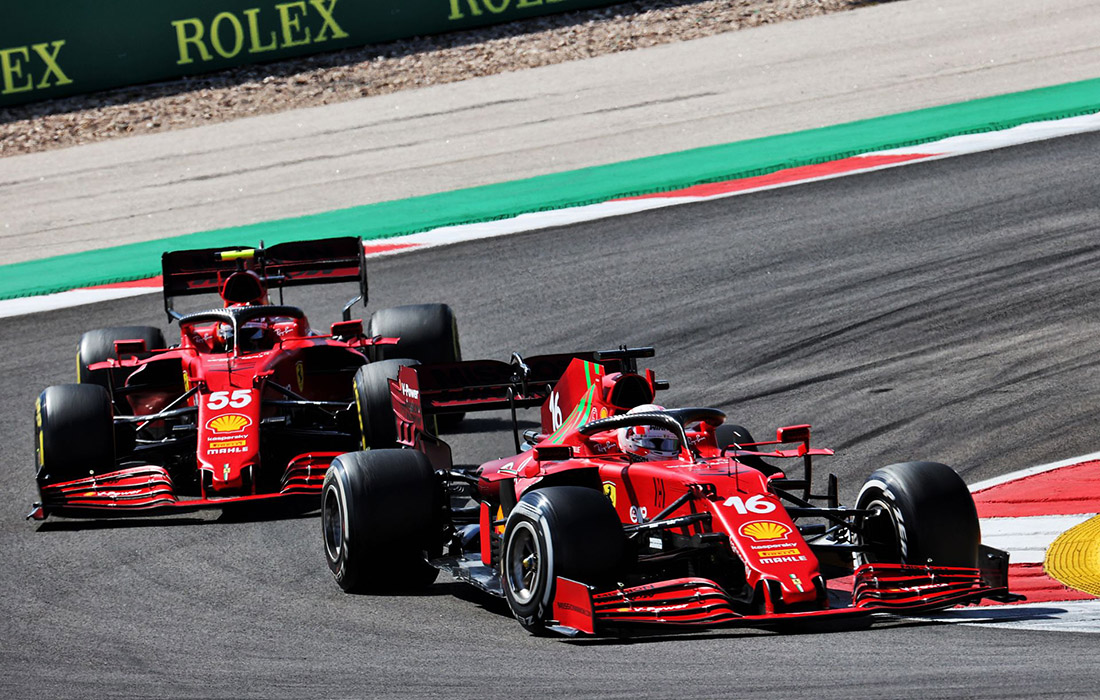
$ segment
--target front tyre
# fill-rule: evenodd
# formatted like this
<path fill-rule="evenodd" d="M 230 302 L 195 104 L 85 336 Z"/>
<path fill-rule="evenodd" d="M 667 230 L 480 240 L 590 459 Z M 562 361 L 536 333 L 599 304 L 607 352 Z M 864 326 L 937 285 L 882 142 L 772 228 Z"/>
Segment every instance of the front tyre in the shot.
<path fill-rule="evenodd" d="M 39 396 L 35 405 L 35 433 L 36 479 L 39 486 L 70 481 L 110 471 L 114 465 L 115 451 L 113 417 L 111 402 L 106 389 L 94 384 L 67 384 L 47 387 Z"/>
<path fill-rule="evenodd" d="M 980 529 L 975 505 L 966 484 L 954 470 L 943 464 L 931 462 L 906 462 L 887 466 L 873 472 L 862 488 L 857 499 L 856 508 L 869 510 L 873 513 L 859 521 L 860 542 L 872 548 L 858 555 L 857 564 L 878 562 L 955 567 L 977 568 L 980 539 Z"/>
<path fill-rule="evenodd" d="M 430 585 L 437 577 L 437 570 L 427 563 L 425 556 L 437 554 L 441 546 L 441 494 L 431 464 L 423 454 L 412 450 L 378 450 L 343 454 L 334 460 L 327 471 L 322 488 L 322 534 L 327 563 L 338 585 L 347 592 L 412 590 Z"/>
<path fill-rule="evenodd" d="M 82 384 L 98 384 L 107 388 L 112 380 L 118 386 L 132 368 L 120 370 L 109 379 L 112 370 L 104 369 L 94 371 L 89 369 L 90 365 L 110 359 L 118 359 L 115 351 L 114 342 L 121 340 L 143 340 L 147 350 L 164 349 L 166 345 L 162 332 L 158 328 L 146 326 L 125 326 L 99 329 L 86 332 L 82 335 L 78 346 L 77 363 L 77 381 Z"/>
<path fill-rule="evenodd" d="M 552 605 L 559 575 L 596 587 L 611 582 L 623 562 L 626 546 L 622 525 L 612 505 L 600 491 L 578 486 L 557 486 L 539 489 L 525 494 L 510 513 L 506 524 L 502 548 L 502 584 L 509 607 L 522 626 L 532 633 L 541 634 L 553 619 Z"/>

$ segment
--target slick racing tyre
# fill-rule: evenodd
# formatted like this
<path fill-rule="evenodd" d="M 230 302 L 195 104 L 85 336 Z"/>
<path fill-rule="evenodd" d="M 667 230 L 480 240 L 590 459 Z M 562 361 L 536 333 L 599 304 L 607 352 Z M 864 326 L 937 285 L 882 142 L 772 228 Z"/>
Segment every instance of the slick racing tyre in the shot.
<path fill-rule="evenodd" d="M 111 470 L 114 464 L 115 451 L 112 406 L 105 388 L 93 384 L 67 384 L 47 387 L 36 400 L 35 432 L 36 478 L 39 486 L 71 481 Z"/>
<path fill-rule="evenodd" d="M 873 472 L 862 488 L 857 499 L 856 508 L 870 510 L 872 514 L 861 519 L 858 525 L 861 544 L 871 545 L 872 551 L 861 553 L 859 563 L 883 562 L 916 565 L 977 568 L 980 539 L 979 523 L 973 499 L 964 481 L 954 470 L 943 464 L 931 462 L 906 462 L 887 466 Z"/>
<path fill-rule="evenodd" d="M 354 393 L 361 433 L 361 442 L 363 449 L 381 449 L 397 447 L 397 429 L 390 391 L 389 380 L 396 379 L 401 367 L 420 364 L 416 360 L 401 358 L 371 362 L 358 369 L 354 377 Z"/>
<path fill-rule="evenodd" d="M 375 359 L 412 358 L 424 364 L 455 362 L 461 360 L 460 342 L 454 313 L 448 305 L 434 303 L 401 306 L 382 309 L 374 312 L 370 319 L 367 332 L 368 336 L 396 337 L 400 339 L 396 345 L 376 347 Z M 461 420 L 464 414 L 446 414 L 438 417 L 441 429 L 453 429 Z"/>
<path fill-rule="evenodd" d="M 715 436 L 717 445 L 720 450 L 735 444 L 740 445 L 750 444 L 756 442 L 750 432 L 743 426 L 727 423 L 723 423 L 715 428 Z M 764 462 L 762 458 L 755 456 L 745 456 L 736 458 L 741 463 L 758 470 L 768 476 L 775 474 L 782 474 L 782 470 L 775 466 Z M 748 447 L 749 450 L 756 450 L 756 447 Z"/>
<path fill-rule="evenodd" d="M 337 583 L 347 592 L 412 590 L 430 585 L 437 577 L 437 570 L 426 562 L 426 556 L 437 556 L 442 546 L 442 497 L 431 464 L 422 453 L 411 450 L 378 450 L 343 454 L 336 458 L 327 471 L 322 490 L 322 532 L 327 563 Z"/>
<path fill-rule="evenodd" d="M 541 634 L 553 618 L 552 606 L 558 577 L 562 576 L 586 584 L 599 586 L 612 581 L 623 563 L 626 546 L 623 528 L 613 506 L 601 491 L 579 486 L 553 486 L 532 491 L 522 497 L 507 519 L 502 548 L 502 584 L 509 607 L 522 626 L 532 633 Z"/>
<path fill-rule="evenodd" d="M 108 388 L 112 383 L 117 387 L 124 381 L 128 370 L 116 371 L 113 377 L 107 378 L 111 370 L 88 370 L 89 365 L 111 359 L 117 359 L 114 346 L 115 341 L 137 339 L 144 340 L 147 350 L 162 349 L 167 347 L 162 333 L 158 328 L 145 326 L 127 326 L 99 329 L 86 332 L 82 335 L 78 346 L 77 365 L 77 381 L 82 384 L 98 384 Z"/>

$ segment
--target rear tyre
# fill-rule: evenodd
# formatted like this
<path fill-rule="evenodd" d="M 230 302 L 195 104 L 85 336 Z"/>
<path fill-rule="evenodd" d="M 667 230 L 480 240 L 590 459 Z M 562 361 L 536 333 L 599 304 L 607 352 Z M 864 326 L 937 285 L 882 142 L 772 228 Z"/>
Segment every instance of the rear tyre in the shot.
<path fill-rule="evenodd" d="M 103 387 L 92 384 L 68 384 L 47 387 L 36 400 L 35 434 L 36 478 L 39 486 L 70 481 L 113 470 L 115 453 L 112 407 L 108 393 Z"/>
<path fill-rule="evenodd" d="M 857 499 L 856 508 L 872 510 L 873 514 L 860 520 L 861 543 L 872 545 L 872 550 L 858 555 L 857 564 L 879 562 L 919 565 L 977 568 L 980 533 L 978 518 L 973 499 L 964 481 L 954 470 L 943 464 L 931 462 L 906 462 L 887 466 L 873 472 L 862 488 Z"/>
<path fill-rule="evenodd" d="M 350 592 L 411 590 L 428 586 L 435 581 L 438 571 L 426 562 L 426 556 L 437 555 L 441 548 L 441 496 L 431 464 L 423 454 L 412 450 L 382 450 L 341 454 L 329 467 L 322 487 L 322 532 L 327 563 L 336 581 L 343 590 Z"/>
<path fill-rule="evenodd" d="M 541 634 L 553 618 L 552 602 L 555 594 L 557 577 L 562 576 L 590 585 L 600 586 L 613 580 L 624 559 L 626 544 L 622 525 L 614 508 L 602 492 L 590 488 L 575 486 L 557 486 L 539 489 L 525 494 L 510 513 L 506 524 L 502 548 L 502 584 L 509 607 L 522 626 L 532 633 Z"/>
<path fill-rule="evenodd" d="M 397 431 L 390 390 L 389 380 L 396 379 L 401 367 L 420 364 L 416 360 L 401 358 L 374 362 L 364 365 L 358 369 L 354 377 L 354 393 L 360 426 L 362 449 L 383 449 L 397 447 Z"/>
<path fill-rule="evenodd" d="M 109 374 L 112 370 L 88 370 L 89 365 L 111 359 L 117 359 L 114 347 L 115 341 L 137 339 L 144 340 L 147 350 L 164 349 L 166 345 L 162 332 L 158 328 L 145 326 L 127 326 L 100 329 L 89 331 L 83 334 L 79 342 L 77 360 L 77 381 L 82 384 L 98 384 L 105 387 L 110 387 Z M 128 370 L 117 372 L 112 379 L 117 386 L 124 379 Z"/>
<path fill-rule="evenodd" d="M 401 306 L 381 309 L 372 314 L 368 328 L 368 336 L 399 337 L 397 345 L 375 347 L 376 359 L 411 358 L 423 364 L 456 362 L 461 360 L 460 342 L 455 316 L 452 309 L 446 304 L 433 303 Z M 438 417 L 439 427 L 445 430 L 453 429 L 462 419 L 464 414 L 446 414 Z"/>

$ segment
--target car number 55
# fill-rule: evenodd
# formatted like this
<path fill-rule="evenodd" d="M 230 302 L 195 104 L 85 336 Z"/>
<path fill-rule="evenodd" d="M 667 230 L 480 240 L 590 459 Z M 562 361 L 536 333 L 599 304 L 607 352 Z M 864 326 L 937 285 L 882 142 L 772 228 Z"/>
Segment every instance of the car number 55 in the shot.
<path fill-rule="evenodd" d="M 218 410 L 230 406 L 236 408 L 241 408 L 250 404 L 252 400 L 250 391 L 246 389 L 234 390 L 231 395 L 229 391 L 216 391 L 211 393 L 206 407 L 213 410 Z"/>

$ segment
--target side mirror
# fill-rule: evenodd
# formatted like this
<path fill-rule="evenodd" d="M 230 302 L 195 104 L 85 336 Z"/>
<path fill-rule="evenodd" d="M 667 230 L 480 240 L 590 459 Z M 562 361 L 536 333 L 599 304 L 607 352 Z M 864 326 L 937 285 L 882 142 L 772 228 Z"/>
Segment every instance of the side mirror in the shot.
<path fill-rule="evenodd" d="M 360 337 L 363 335 L 363 323 L 361 319 L 355 319 L 351 320 L 341 321 L 332 324 L 330 332 L 333 337 L 341 338 Z"/>
<path fill-rule="evenodd" d="M 781 443 L 790 443 L 799 442 L 808 443 L 810 438 L 810 425 L 798 425 L 792 426 L 780 427 L 777 431 L 777 440 Z"/>
<path fill-rule="evenodd" d="M 134 339 L 132 340 L 115 340 L 114 347 L 116 357 L 121 360 L 124 356 L 131 356 L 143 354 L 147 352 L 146 342 L 142 339 Z"/>
<path fill-rule="evenodd" d="M 549 446 L 535 447 L 534 452 L 536 462 L 549 461 L 564 461 L 570 459 L 575 455 L 572 446 L 565 445 L 561 446 L 555 445 Z"/>

